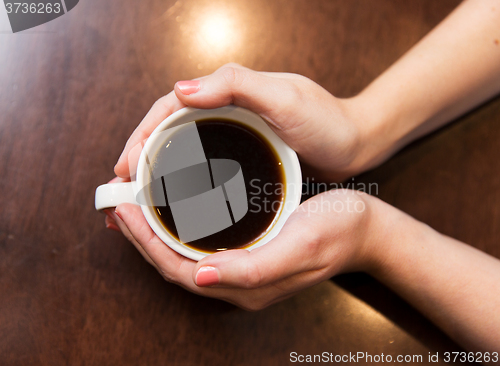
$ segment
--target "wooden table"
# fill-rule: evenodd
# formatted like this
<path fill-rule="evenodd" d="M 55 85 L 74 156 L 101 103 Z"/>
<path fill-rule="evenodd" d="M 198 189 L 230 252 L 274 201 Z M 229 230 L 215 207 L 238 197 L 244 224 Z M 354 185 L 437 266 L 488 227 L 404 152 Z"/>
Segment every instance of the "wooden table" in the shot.
<path fill-rule="evenodd" d="M 456 0 L 351 0 L 274 0 L 246 0 L 112 1 L 82 0 L 71 12 L 51 22 L 18 34 L 12 34 L 2 7 L 0 21 L 0 365 L 289 365 L 291 352 L 305 354 L 364 352 L 373 355 L 424 355 L 461 350 L 450 339 L 396 295 L 365 274 L 348 274 L 322 283 L 290 299 L 259 312 L 249 313 L 217 300 L 202 298 L 164 281 L 121 234 L 104 229 L 104 215 L 93 210 L 94 188 L 114 177 L 112 170 L 127 138 L 156 99 L 170 91 L 175 82 L 208 74 L 230 60 L 257 70 L 296 72 L 311 78 L 338 97 L 355 95 L 445 17 L 460 2 Z M 355 180 L 378 183 L 379 197 L 439 230 L 499 257 L 500 158 L 497 150 L 500 139 L 500 98 L 495 99 L 451 125 L 411 145 L 385 164 Z M 211 34 L 214 18 L 232 28 L 228 34 Z"/>

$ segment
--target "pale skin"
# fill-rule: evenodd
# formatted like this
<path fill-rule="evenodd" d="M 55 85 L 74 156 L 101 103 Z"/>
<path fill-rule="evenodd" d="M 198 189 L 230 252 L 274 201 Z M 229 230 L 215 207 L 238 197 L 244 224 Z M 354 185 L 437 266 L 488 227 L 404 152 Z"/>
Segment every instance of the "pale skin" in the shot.
<path fill-rule="evenodd" d="M 108 212 L 107 227 L 119 228 L 141 253 L 166 279 L 200 295 L 219 298 L 250 310 L 261 309 L 338 274 L 353 271 L 365 271 L 394 290 L 467 349 L 474 351 L 500 351 L 500 261 L 468 245 L 443 235 L 374 197 L 347 190 L 326 192 L 307 201 L 292 215 L 279 235 L 269 243 L 253 251 L 233 250 L 210 255 L 198 263 L 183 257 L 170 249 L 152 232 L 139 206 L 124 204 Z M 116 181 L 128 180 L 128 152 L 146 138 L 163 119 L 181 107 L 211 108 L 234 104 L 250 109 L 264 117 L 277 134 L 297 152 L 310 173 L 331 180 L 341 180 L 381 164 L 409 142 L 445 124 L 500 92 L 500 0 L 470 0 L 464 2 L 437 27 L 357 96 L 339 100 L 307 78 L 291 74 L 256 72 L 237 65 L 227 65 L 200 80 L 177 82 L 173 92 L 158 100 L 131 136 L 115 168 Z M 339 212 L 324 207 L 325 202 L 345 204 L 346 209 Z M 347 209 L 347 205 L 357 202 L 365 208 L 362 212 Z"/>

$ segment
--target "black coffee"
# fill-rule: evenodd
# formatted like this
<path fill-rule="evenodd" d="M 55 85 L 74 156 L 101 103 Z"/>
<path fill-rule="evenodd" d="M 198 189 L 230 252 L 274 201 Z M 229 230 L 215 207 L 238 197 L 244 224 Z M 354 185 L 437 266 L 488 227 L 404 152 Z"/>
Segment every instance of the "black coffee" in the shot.
<path fill-rule="evenodd" d="M 195 240 L 187 241 L 180 240 L 171 206 L 175 208 L 174 203 L 166 203 L 166 206 L 154 206 L 156 215 L 166 230 L 173 236 L 192 248 L 206 252 L 214 252 L 228 249 L 245 248 L 259 239 L 271 228 L 281 209 L 285 192 L 285 185 L 284 174 L 281 163 L 277 154 L 264 137 L 256 131 L 236 121 L 220 119 L 196 120 L 196 126 L 207 161 L 207 166 L 210 173 L 212 188 L 217 188 L 220 183 L 215 175 L 216 163 L 228 159 L 236 162 L 240 165 L 246 193 L 247 207 L 246 213 L 239 220 L 234 217 L 240 214 L 232 209 L 229 198 L 232 192 L 227 192 L 227 186 L 223 193 L 226 198 L 227 208 L 231 217 L 232 224 L 223 230 Z M 164 147 L 175 144 L 177 135 L 183 133 L 181 128 L 165 142 Z M 198 182 L 189 182 L 189 175 L 177 174 L 177 188 L 180 180 L 183 176 L 186 184 L 195 184 Z M 163 189 L 170 184 L 163 180 Z M 203 164 L 198 164 L 200 168 L 204 168 Z M 192 222 L 194 227 L 198 222 Z"/>

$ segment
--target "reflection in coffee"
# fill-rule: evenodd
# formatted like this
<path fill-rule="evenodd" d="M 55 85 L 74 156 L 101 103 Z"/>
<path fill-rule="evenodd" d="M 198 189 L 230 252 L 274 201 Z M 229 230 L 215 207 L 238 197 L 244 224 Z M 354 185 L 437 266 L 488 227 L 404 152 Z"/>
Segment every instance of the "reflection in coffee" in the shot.
<path fill-rule="evenodd" d="M 151 191 L 151 195 L 162 193 L 166 197 L 161 205 L 154 204 L 155 212 L 160 222 L 169 233 L 178 240 L 195 249 L 208 252 L 247 247 L 259 239 L 271 228 L 280 212 L 284 196 L 284 174 L 278 155 L 262 135 L 249 127 L 238 122 L 219 118 L 196 121 L 196 127 L 206 160 L 162 177 L 162 185 L 156 184 L 156 193 Z M 183 134 L 192 133 L 186 128 L 180 128 L 170 136 L 152 160 L 152 167 L 157 166 L 170 147 L 177 143 L 184 143 Z M 213 225 L 212 221 L 225 228 L 212 233 L 205 228 L 207 215 L 213 219 L 208 225 Z M 199 202 L 195 210 L 188 208 L 188 202 Z M 211 233 L 205 236 L 198 233 Z M 200 213 L 200 206 L 205 212 Z"/>

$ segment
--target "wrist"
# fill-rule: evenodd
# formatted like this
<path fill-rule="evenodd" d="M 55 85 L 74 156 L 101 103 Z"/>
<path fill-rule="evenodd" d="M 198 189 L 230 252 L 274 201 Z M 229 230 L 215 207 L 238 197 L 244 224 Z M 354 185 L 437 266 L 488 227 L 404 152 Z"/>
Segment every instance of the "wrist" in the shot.
<path fill-rule="evenodd" d="M 356 127 L 357 135 L 355 150 L 356 150 L 355 157 L 350 165 L 352 169 L 356 174 L 376 167 L 385 161 L 399 148 L 398 143 L 401 137 L 397 135 L 395 110 L 385 106 L 380 98 L 376 98 L 370 93 L 362 93 L 357 96 L 344 100 L 345 112 Z"/>
<path fill-rule="evenodd" d="M 388 212 L 388 208 L 398 211 L 380 200 L 368 194 L 357 191 L 348 191 L 344 195 L 354 199 L 355 212 L 351 212 L 352 219 L 351 223 L 352 225 L 348 232 L 350 233 L 349 258 L 344 263 L 346 264 L 336 273 L 359 272 L 365 272 L 370 274 L 378 270 L 385 259 L 386 252 L 392 244 L 387 242 L 391 237 L 391 218 L 387 216 Z M 358 209 L 363 206 L 363 210 Z"/>
<path fill-rule="evenodd" d="M 435 239 L 439 234 L 427 225 L 419 221 L 399 210 L 376 198 L 372 197 L 374 201 L 373 213 L 371 222 L 370 235 L 371 240 L 369 244 L 367 264 L 364 269 L 367 273 L 385 283 L 392 281 L 391 279 L 399 270 L 402 265 L 410 265 L 415 258 L 415 249 L 418 248 L 422 249 Z"/>

